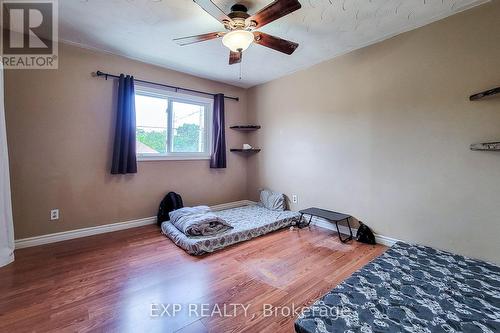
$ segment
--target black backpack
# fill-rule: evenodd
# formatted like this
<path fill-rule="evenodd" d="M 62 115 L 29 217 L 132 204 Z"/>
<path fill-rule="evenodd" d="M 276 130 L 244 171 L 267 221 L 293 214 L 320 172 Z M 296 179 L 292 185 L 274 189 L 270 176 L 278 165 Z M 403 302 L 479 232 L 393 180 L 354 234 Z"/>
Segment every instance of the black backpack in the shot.
<path fill-rule="evenodd" d="M 356 237 L 357 241 L 364 243 L 371 244 L 376 244 L 375 237 L 371 229 L 360 221 L 359 222 L 360 225 L 357 231 Z"/>
<path fill-rule="evenodd" d="M 170 212 L 184 207 L 182 199 L 180 195 L 174 192 L 169 192 L 164 198 L 161 202 L 159 208 L 157 218 L 157 223 L 159 226 L 165 221 L 169 221 L 169 214 Z"/>

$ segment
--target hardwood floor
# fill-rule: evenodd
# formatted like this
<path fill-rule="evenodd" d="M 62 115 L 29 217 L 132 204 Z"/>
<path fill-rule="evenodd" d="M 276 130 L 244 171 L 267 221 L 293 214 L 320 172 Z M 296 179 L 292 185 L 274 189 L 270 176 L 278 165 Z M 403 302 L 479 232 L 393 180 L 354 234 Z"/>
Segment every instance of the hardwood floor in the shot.
<path fill-rule="evenodd" d="M 16 251 L 16 262 L 0 270 L 0 332 L 93 331 L 98 332 L 292 332 L 296 315 L 287 313 L 287 309 L 293 305 L 297 308 L 310 304 L 362 266 L 385 251 L 386 247 L 361 244 L 354 241 L 347 244 L 341 244 L 334 232 L 314 226 L 300 230 L 284 230 L 233 246 L 225 250 L 201 257 L 189 256 L 161 234 L 155 225 L 132 229 Z M 182 309 L 173 317 L 173 304 L 177 304 Z M 279 313 L 270 317 L 270 305 Z M 226 305 L 226 316 L 222 313 Z"/>

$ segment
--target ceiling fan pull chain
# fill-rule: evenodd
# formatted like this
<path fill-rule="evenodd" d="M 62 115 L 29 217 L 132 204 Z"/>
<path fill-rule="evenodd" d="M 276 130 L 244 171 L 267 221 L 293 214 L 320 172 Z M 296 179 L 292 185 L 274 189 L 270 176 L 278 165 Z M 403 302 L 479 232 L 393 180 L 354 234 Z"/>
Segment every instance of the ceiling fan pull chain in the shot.
<path fill-rule="evenodd" d="M 239 76 L 239 80 L 242 80 L 242 62 L 240 62 L 240 67 Z"/>

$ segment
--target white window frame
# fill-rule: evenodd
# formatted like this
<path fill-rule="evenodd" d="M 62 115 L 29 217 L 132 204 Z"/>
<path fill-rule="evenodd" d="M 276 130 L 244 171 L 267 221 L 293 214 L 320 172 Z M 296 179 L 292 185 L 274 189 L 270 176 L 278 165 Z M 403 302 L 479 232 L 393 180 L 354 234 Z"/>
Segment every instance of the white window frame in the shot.
<path fill-rule="evenodd" d="M 213 122 L 212 124 L 213 114 L 213 99 L 160 89 L 151 87 L 146 85 L 135 85 L 135 93 L 137 94 L 160 98 L 167 99 L 168 103 L 167 111 L 167 153 L 163 154 L 154 153 L 137 153 L 137 162 L 155 161 L 174 160 L 210 160 L 212 152 Z M 191 153 L 185 152 L 172 152 L 173 138 L 173 119 L 172 115 L 173 111 L 172 102 L 177 102 L 201 105 L 206 107 L 204 117 L 206 135 L 205 148 L 205 152 L 201 153 L 195 152 Z"/>

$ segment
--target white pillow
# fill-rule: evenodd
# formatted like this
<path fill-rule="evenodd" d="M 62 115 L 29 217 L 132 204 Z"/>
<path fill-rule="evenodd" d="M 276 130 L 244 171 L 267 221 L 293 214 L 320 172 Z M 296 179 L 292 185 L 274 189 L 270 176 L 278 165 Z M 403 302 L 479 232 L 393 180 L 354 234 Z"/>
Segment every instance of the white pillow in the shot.
<path fill-rule="evenodd" d="M 286 203 L 285 196 L 283 193 L 279 193 L 273 192 L 270 190 L 265 189 L 260 191 L 260 203 L 266 208 L 275 211 L 284 211 L 286 208 Z"/>

